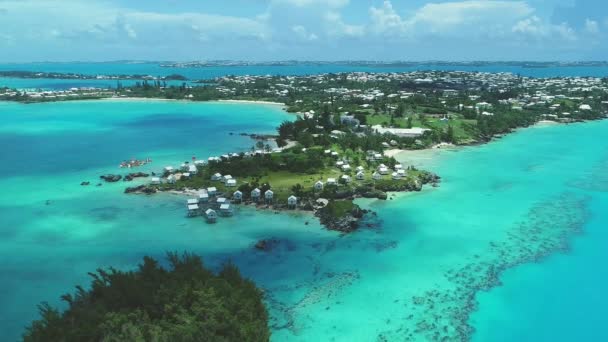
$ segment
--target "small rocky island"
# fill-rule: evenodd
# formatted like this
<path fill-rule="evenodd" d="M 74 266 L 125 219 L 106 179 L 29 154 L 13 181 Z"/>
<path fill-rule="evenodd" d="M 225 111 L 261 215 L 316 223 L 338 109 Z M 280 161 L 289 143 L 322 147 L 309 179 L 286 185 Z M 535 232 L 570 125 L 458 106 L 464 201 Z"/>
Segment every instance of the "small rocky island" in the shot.
<path fill-rule="evenodd" d="M 364 151 L 342 150 L 339 145 L 333 145 L 328 148 L 321 146 L 302 147 L 299 143 L 292 147 L 273 151 L 259 151 L 226 155 L 184 163 L 179 167 L 165 166 L 162 176 L 151 178 L 150 183 L 126 188 L 124 193 L 152 194 L 158 192 L 176 192 L 191 196 L 187 203 L 187 215 L 193 217 L 202 216 L 214 223 L 218 216 L 231 216 L 235 205 L 251 205 L 261 210 L 298 210 L 312 212 L 327 229 L 348 233 L 357 229 L 369 213 L 353 202 L 358 198 L 368 198 L 387 199 L 387 192 L 420 191 L 425 184 L 437 186 L 440 180 L 438 176 L 430 172 L 419 170 L 412 166 L 404 167 L 393 158 L 372 150 Z"/>

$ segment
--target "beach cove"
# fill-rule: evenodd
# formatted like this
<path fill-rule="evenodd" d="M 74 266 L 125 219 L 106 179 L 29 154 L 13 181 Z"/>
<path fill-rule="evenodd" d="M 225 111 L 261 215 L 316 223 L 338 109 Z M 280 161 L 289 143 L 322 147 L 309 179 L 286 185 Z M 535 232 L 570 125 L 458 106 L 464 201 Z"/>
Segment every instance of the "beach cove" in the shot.
<path fill-rule="evenodd" d="M 243 208 L 238 214 L 213 226 L 185 218 L 182 197 L 166 194 L 148 197 L 122 195 L 125 183 L 81 188 L 80 182 L 97 178 L 100 174 L 117 171 L 117 163 L 132 156 L 153 158 L 149 170 L 158 170 L 168 163 L 175 165 L 193 156 L 203 157 L 248 149 L 255 143 L 240 132 L 271 134 L 281 121 L 295 118 L 274 106 L 211 103 L 94 101 L 78 103 L 56 103 L 27 105 L 0 103 L 2 153 L 0 215 L 3 220 L 0 275 L 6 280 L 0 292 L 1 310 L 0 326 L 10 339 L 17 339 L 27 323 L 36 316 L 35 305 L 44 300 L 57 305 L 59 296 L 76 284 L 88 284 L 86 272 L 105 266 L 132 269 L 144 254 L 161 258 L 166 250 L 187 250 L 202 254 L 208 264 L 216 266 L 230 258 L 267 293 L 274 340 L 425 340 L 444 337 L 451 339 L 474 337 L 468 324 L 482 321 L 484 302 L 469 322 L 478 291 L 492 288 L 502 268 L 510 268 L 565 249 L 576 234 L 587 230 L 591 216 L 596 230 L 608 219 L 601 211 L 602 179 L 597 177 L 608 156 L 608 143 L 599 139 L 608 128 L 607 121 L 525 129 L 490 144 L 453 150 L 423 151 L 417 157 L 405 152 L 396 157 L 406 165 L 424 166 L 444 178 L 442 187 L 418 193 L 401 194 L 388 201 L 360 200 L 360 204 L 377 212 L 378 229 L 367 229 L 345 236 L 325 230 L 306 215 L 280 215 Z M 275 244 L 270 253 L 255 251 L 252 245 L 261 238 L 274 238 Z M 526 278 L 530 283 L 536 281 L 532 273 Z M 481 332 L 490 334 L 491 324 Z"/>

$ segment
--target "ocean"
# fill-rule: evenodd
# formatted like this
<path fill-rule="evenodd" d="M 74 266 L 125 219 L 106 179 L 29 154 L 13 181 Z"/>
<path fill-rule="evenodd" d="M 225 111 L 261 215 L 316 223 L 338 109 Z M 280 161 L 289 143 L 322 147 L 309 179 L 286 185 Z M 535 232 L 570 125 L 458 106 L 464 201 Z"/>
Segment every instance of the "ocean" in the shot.
<path fill-rule="evenodd" d="M 605 340 L 607 267 L 601 262 L 607 258 L 608 152 L 608 121 L 527 128 L 486 145 L 447 150 L 407 152 L 397 156 L 404 164 L 427 168 L 443 177 L 442 186 L 417 193 L 395 194 L 388 201 L 361 200 L 359 204 L 378 213 L 370 219 L 374 226 L 345 236 L 323 229 L 313 217 L 305 214 L 278 214 L 241 208 L 234 217 L 220 220 L 216 226 L 185 217 L 184 197 L 166 194 L 147 196 L 122 194 L 126 183 L 96 185 L 100 174 L 124 172 L 117 167 L 122 159 L 152 157 L 153 162 L 140 170 L 153 171 L 188 160 L 248 149 L 256 142 L 238 133 L 271 133 L 281 121 L 295 119 L 276 106 L 264 105 L 162 101 L 88 101 L 22 105 L 0 102 L 0 141 L 3 151 L 0 155 L 0 259 L 0 330 L 7 341 L 17 340 L 28 322 L 37 317 L 36 305 L 42 301 L 61 306 L 59 296 L 72 290 L 76 284 L 88 285 L 88 272 L 100 267 L 134 268 L 144 255 L 162 258 L 166 251 L 191 251 L 201 254 L 209 266 L 216 267 L 229 259 L 268 293 L 266 301 L 271 315 L 272 341 L 424 341 L 435 339 L 489 341 L 535 340 L 540 341 Z M 256 251 L 253 244 L 264 237 L 278 240 L 272 253 Z M 91 181 L 91 186 L 80 186 L 81 181 Z"/>

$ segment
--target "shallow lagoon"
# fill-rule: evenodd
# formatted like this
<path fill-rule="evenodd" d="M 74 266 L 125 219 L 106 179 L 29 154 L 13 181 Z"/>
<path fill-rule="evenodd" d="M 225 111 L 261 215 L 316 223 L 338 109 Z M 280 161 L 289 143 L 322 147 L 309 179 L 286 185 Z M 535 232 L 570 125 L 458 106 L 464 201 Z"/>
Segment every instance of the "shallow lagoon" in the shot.
<path fill-rule="evenodd" d="M 324 230 L 308 215 L 280 215 L 243 209 L 235 216 L 213 225 L 184 217 L 183 198 L 167 194 L 149 197 L 122 195 L 125 183 L 81 188 L 82 180 L 94 180 L 101 173 L 118 171 L 117 163 L 132 156 L 154 158 L 151 168 L 157 170 L 169 163 L 175 165 L 195 155 L 200 157 L 249 148 L 253 141 L 227 132 L 267 133 L 290 116 L 275 107 L 226 104 L 199 104 L 176 102 L 119 102 L 97 101 L 30 105 L 0 103 L 0 139 L 5 152 L 0 155 L 0 184 L 4 194 L 0 198 L 0 249 L 2 282 L 0 289 L 0 325 L 9 338 L 17 338 L 27 322 L 36 316 L 35 305 L 44 300 L 57 304 L 59 295 L 77 284 L 88 284 L 86 273 L 100 266 L 133 267 L 145 254 L 161 257 L 165 250 L 189 250 L 203 254 L 209 264 L 216 265 L 230 258 L 267 291 L 274 341 L 347 340 L 426 340 L 443 337 L 454 339 L 470 336 L 469 322 L 477 328 L 479 340 L 496 340 L 503 329 L 513 329 L 515 315 L 544 308 L 539 296 L 528 296 L 524 307 L 500 306 L 507 290 L 517 294 L 522 283 L 531 290 L 546 291 L 545 280 L 525 268 L 550 266 L 554 258 L 575 258 L 585 242 L 597 248 L 593 258 L 606 253 L 597 246 L 606 243 L 604 229 L 608 216 L 602 209 L 602 192 L 598 190 L 597 174 L 608 157 L 608 142 L 600 139 L 608 128 L 608 122 L 526 129 L 491 144 L 452 151 L 432 151 L 433 158 L 407 153 L 400 155 L 405 163 L 428 167 L 445 178 L 440 188 L 409 194 L 401 194 L 388 201 L 362 201 L 362 205 L 376 210 L 378 227 L 343 236 Z M 520 266 L 506 273 L 503 286 L 482 295 L 478 310 L 469 321 L 468 313 L 475 308 L 475 293 L 492 285 L 501 269 L 537 259 L 561 249 L 580 231 L 570 255 L 552 256 L 547 263 Z M 276 237 L 280 242 L 272 253 L 255 252 L 251 246 L 260 238 Z M 598 295 L 599 286 L 577 293 L 581 302 Z M 550 314 L 545 321 L 531 328 L 535 331 L 554 329 Z M 518 336 L 531 336 L 531 331 L 520 331 Z M 562 286 L 551 287 L 557 297 Z M 502 325 L 493 324 L 501 314 Z M 561 274 L 569 277 L 567 266 Z"/>

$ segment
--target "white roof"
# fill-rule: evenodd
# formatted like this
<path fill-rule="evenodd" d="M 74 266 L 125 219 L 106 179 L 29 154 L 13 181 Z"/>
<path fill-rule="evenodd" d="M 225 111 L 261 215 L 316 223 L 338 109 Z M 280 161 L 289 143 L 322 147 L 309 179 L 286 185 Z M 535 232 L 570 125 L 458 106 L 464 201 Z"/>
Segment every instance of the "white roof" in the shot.
<path fill-rule="evenodd" d="M 212 209 L 207 209 L 205 212 L 206 215 L 214 215 L 216 214 L 214 210 Z"/>
<path fill-rule="evenodd" d="M 228 181 L 227 179 L 227 184 L 236 184 L 236 180 L 234 179 L 229 179 Z"/>
<path fill-rule="evenodd" d="M 220 210 L 226 210 L 230 209 L 230 204 L 226 203 L 227 204 L 223 204 L 220 206 Z"/>
<path fill-rule="evenodd" d="M 216 202 L 219 203 L 225 203 L 227 199 L 223 197 L 218 197 L 220 198 L 217 198 Z"/>
<path fill-rule="evenodd" d="M 151 180 L 153 182 L 160 182 L 160 178 L 158 177 L 152 177 Z M 172 174 L 170 177 L 173 176 Z"/>
<path fill-rule="evenodd" d="M 199 208 L 198 204 L 189 204 L 188 206 L 188 210 L 198 210 Z"/>
<path fill-rule="evenodd" d="M 334 178 L 328 178 L 327 181 L 329 183 L 335 183 L 336 181 L 336 179 Z"/>
<path fill-rule="evenodd" d="M 198 202 L 198 200 L 196 199 L 188 199 L 187 202 L 189 204 L 197 204 Z"/>
<path fill-rule="evenodd" d="M 199 196 L 199 198 L 208 198 L 209 196 L 207 192 L 203 192 L 205 193 L 201 193 Z"/>
<path fill-rule="evenodd" d="M 208 192 L 216 192 L 217 190 L 217 188 L 215 187 L 210 187 L 206 190 L 208 190 Z"/>
<path fill-rule="evenodd" d="M 252 189 L 252 193 L 258 194 L 262 191 L 260 189 L 256 188 L 253 190 Z"/>

